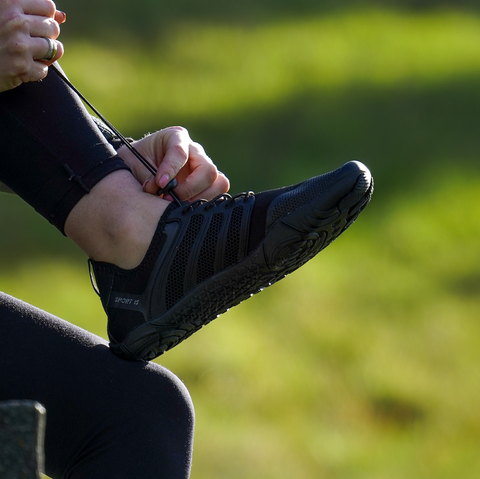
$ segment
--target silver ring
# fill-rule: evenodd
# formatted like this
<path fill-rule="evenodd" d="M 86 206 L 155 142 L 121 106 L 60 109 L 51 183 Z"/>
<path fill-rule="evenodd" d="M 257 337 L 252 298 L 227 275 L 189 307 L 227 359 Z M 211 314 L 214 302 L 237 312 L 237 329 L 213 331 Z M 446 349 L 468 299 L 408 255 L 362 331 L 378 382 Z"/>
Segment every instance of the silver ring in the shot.
<path fill-rule="evenodd" d="M 48 50 L 45 56 L 40 59 L 40 61 L 50 61 L 56 56 L 57 52 L 57 46 L 56 41 L 53 40 L 47 37 L 41 37 L 46 40 L 48 44 Z"/>

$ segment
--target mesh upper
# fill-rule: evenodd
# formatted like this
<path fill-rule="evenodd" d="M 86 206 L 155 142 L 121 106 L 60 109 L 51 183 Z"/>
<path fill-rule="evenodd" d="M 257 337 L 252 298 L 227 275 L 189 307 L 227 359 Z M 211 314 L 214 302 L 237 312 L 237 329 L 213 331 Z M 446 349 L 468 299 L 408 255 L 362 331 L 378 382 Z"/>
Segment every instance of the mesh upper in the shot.
<path fill-rule="evenodd" d="M 223 222 L 223 214 L 217 213 L 212 216 L 212 220 L 204 240 L 199 257 L 197 275 L 197 282 L 199 283 L 203 281 L 214 274 L 216 250 L 218 238 Z"/>
<path fill-rule="evenodd" d="M 239 206 L 234 208 L 228 230 L 227 234 L 227 238 L 225 254 L 225 262 L 224 267 L 227 268 L 238 262 L 239 258 L 238 258 L 240 242 L 240 229 L 242 220 L 243 212 L 243 208 Z"/>
<path fill-rule="evenodd" d="M 199 215 L 194 215 L 191 219 L 190 224 L 178 249 L 170 268 L 166 285 L 166 296 L 167 308 L 172 307 L 184 294 L 183 287 L 186 267 L 191 250 L 203 222 L 203 217 Z"/>

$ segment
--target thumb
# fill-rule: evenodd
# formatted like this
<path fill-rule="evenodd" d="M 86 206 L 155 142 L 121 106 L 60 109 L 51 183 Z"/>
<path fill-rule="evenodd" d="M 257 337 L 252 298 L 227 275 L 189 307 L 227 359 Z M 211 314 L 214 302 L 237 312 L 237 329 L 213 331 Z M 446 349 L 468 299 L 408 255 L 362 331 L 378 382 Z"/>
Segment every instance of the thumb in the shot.
<path fill-rule="evenodd" d="M 156 182 L 155 177 L 151 176 L 145 180 L 143 184 L 143 190 L 144 192 L 156 195 L 159 188 L 159 187 Z"/>

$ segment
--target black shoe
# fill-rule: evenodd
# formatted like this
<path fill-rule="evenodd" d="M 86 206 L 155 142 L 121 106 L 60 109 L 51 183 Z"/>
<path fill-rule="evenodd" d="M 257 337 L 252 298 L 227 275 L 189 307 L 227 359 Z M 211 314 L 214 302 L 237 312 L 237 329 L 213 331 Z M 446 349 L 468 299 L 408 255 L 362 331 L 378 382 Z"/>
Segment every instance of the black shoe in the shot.
<path fill-rule="evenodd" d="M 211 201 L 171 204 L 162 216 L 151 244 L 142 263 L 133 270 L 124 270 L 114 265 L 90 260 L 101 300 L 108 316 L 108 331 L 111 349 L 117 354 L 128 359 L 153 359 L 179 343 L 227 310 L 297 269 L 328 245 L 351 225 L 370 200 L 373 190 L 373 180 L 367 168 L 361 163 L 352 161 L 334 171 L 308 180 L 297 185 L 256 194 L 249 192 L 235 196 L 223 195 Z"/>

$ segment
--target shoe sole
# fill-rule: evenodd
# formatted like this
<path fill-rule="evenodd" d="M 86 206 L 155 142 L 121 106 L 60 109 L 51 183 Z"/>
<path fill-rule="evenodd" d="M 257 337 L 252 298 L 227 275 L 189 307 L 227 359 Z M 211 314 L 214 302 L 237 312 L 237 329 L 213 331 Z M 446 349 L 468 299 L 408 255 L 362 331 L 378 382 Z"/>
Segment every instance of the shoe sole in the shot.
<path fill-rule="evenodd" d="M 342 178 L 343 186 L 350 180 L 351 188 L 340 196 L 335 205 L 326 210 L 311 204 L 316 200 L 283 217 L 273 226 L 257 249 L 241 262 L 227 269 L 198 285 L 172 308 L 161 316 L 153 319 L 137 327 L 120 343 L 111 342 L 110 347 L 117 355 L 130 360 L 152 360 L 170 349 L 231 308 L 278 281 L 304 264 L 329 245 L 353 223 L 369 202 L 373 192 L 373 179 L 365 166 L 357 161 L 345 164 L 347 171 Z M 323 199 L 316 199 L 320 204 Z"/>

